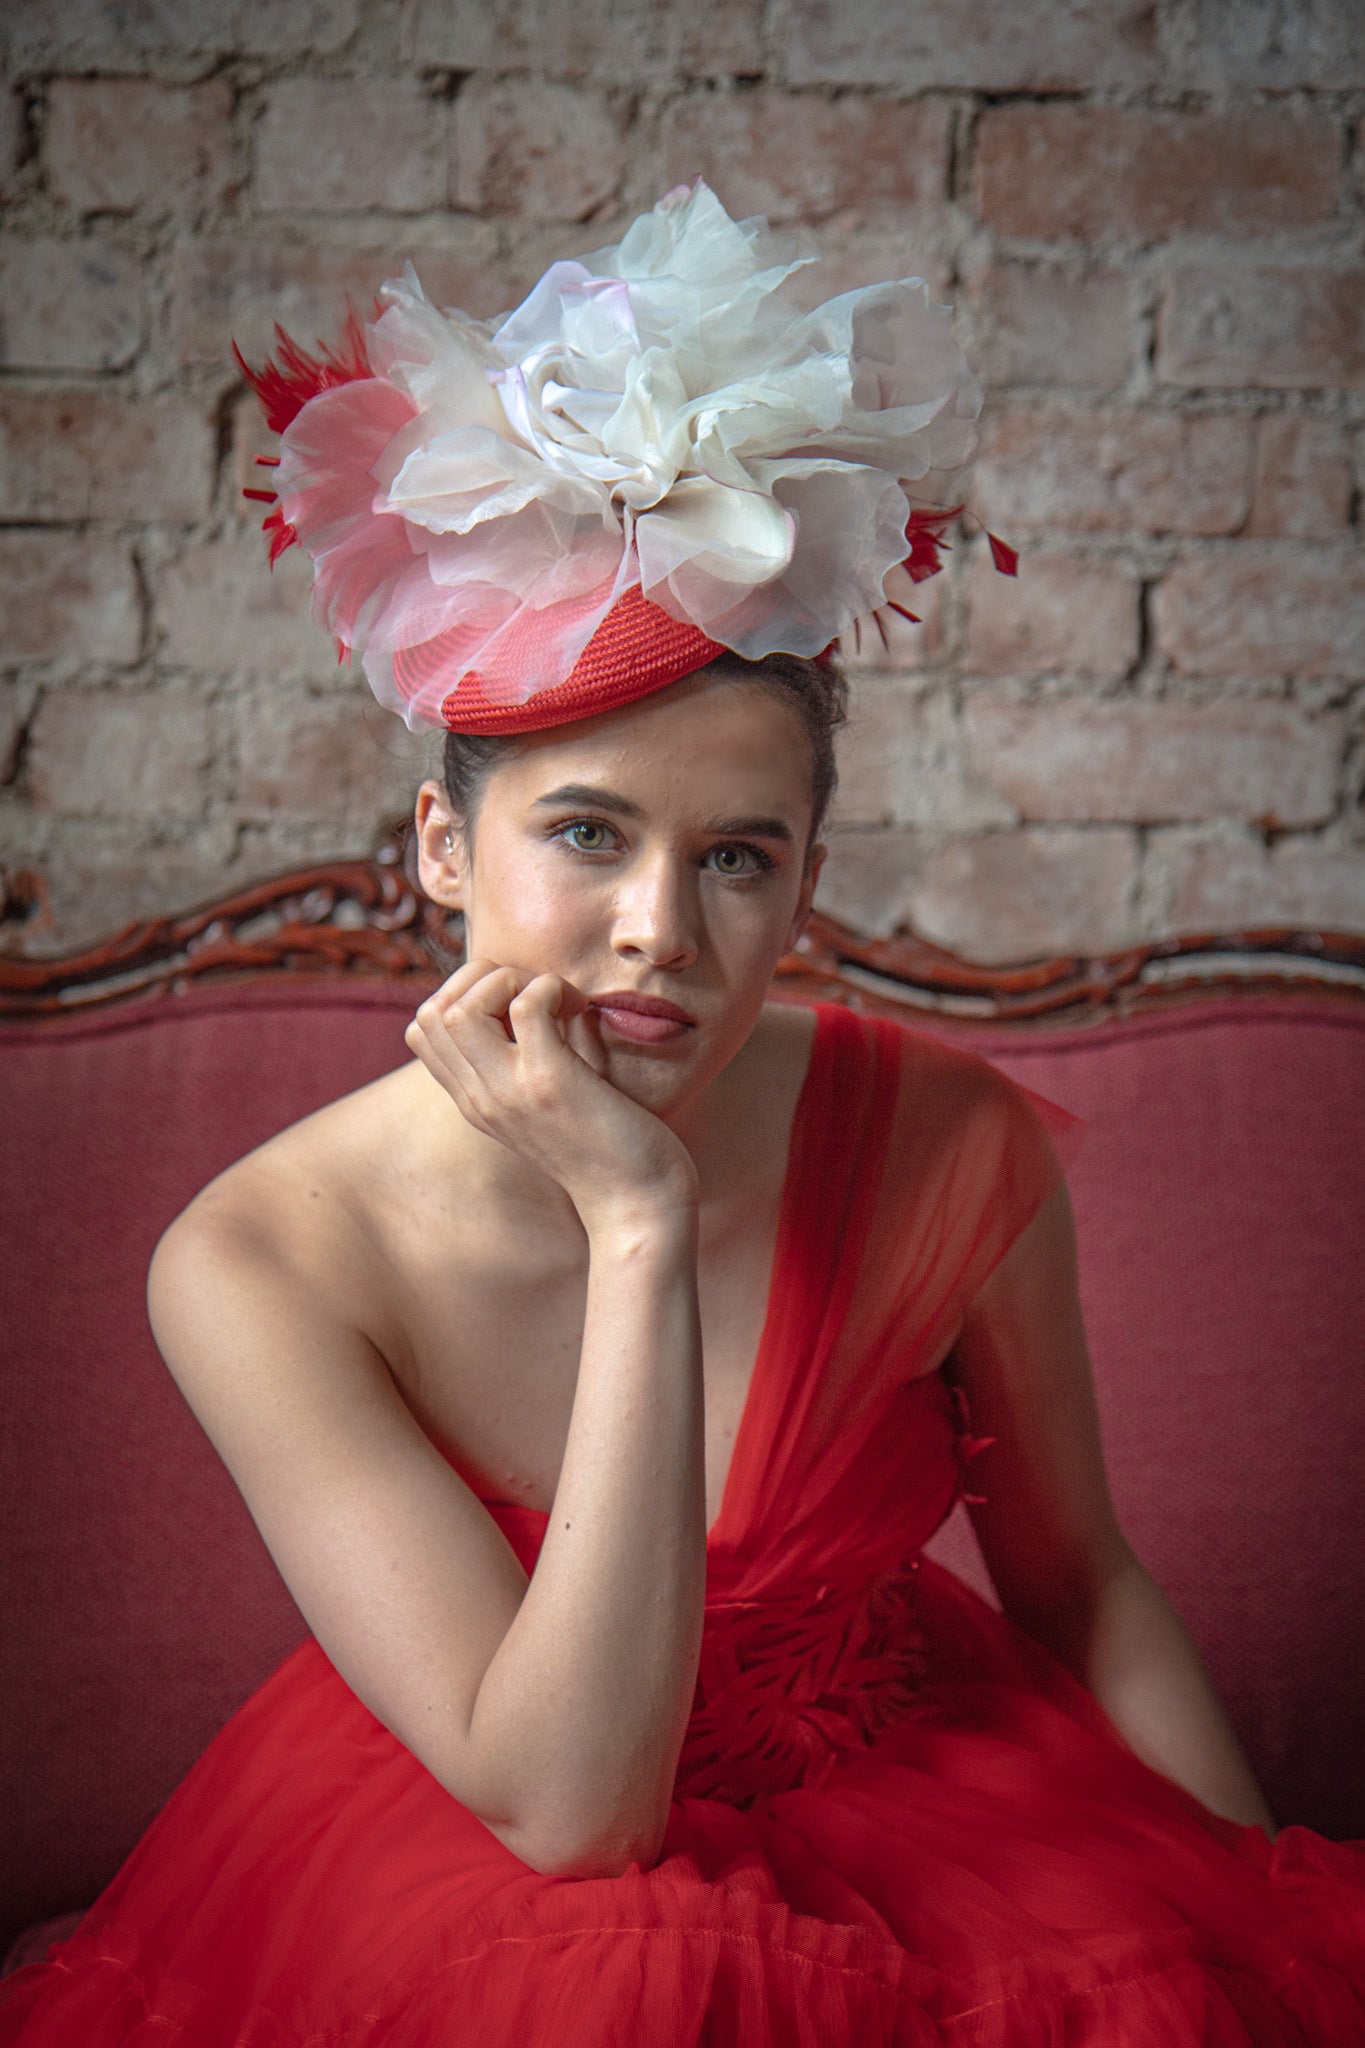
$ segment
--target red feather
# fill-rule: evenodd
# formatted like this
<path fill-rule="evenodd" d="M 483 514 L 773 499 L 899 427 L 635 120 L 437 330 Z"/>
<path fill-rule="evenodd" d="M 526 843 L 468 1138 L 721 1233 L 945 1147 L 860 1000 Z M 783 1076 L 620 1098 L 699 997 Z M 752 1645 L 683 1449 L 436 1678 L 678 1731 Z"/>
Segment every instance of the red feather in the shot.
<path fill-rule="evenodd" d="M 270 430 L 281 434 L 311 398 L 347 382 L 370 377 L 373 373 L 368 357 L 365 334 L 354 308 L 350 306 L 340 342 L 334 346 L 321 345 L 316 355 L 309 355 L 277 322 L 274 329 L 276 361 L 268 356 L 259 370 L 251 369 L 234 340 L 231 345 L 235 359 L 260 402 Z"/>
<path fill-rule="evenodd" d="M 1006 575 L 1017 576 L 1019 557 L 1018 552 L 993 534 L 988 531 L 986 535 L 994 564 L 997 570 Z"/>
<path fill-rule="evenodd" d="M 298 536 L 294 526 L 285 520 L 281 507 L 277 506 L 262 522 L 262 530 L 270 535 L 269 562 L 271 568 L 282 553 L 298 542 Z"/>
<path fill-rule="evenodd" d="M 904 566 L 914 583 L 924 580 L 941 571 L 940 553 L 950 551 L 942 536 L 944 527 L 965 508 L 959 506 L 943 510 L 916 509 L 911 514 L 905 531 L 910 551 Z"/>
<path fill-rule="evenodd" d="M 275 331 L 276 361 L 268 357 L 258 371 L 247 363 L 234 339 L 231 351 L 262 407 L 268 428 L 278 434 L 288 427 L 311 398 L 343 384 L 370 377 L 373 373 L 368 357 L 365 334 L 354 308 L 349 306 L 340 342 L 334 346 L 321 345 L 316 355 L 310 355 L 276 322 Z M 297 543 L 298 535 L 278 506 L 261 523 L 269 539 L 269 562 L 272 567 L 281 554 Z M 263 502 L 274 502 L 277 493 L 244 488 L 242 496 Z M 268 467 L 278 466 L 278 456 L 257 456 L 257 464 Z"/>

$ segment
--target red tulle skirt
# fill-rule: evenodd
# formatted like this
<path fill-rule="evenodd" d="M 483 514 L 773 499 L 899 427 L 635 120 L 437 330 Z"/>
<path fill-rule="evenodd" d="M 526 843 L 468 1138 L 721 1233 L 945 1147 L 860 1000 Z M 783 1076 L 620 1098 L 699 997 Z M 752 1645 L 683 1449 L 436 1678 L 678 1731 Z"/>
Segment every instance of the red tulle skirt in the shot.
<path fill-rule="evenodd" d="M 613 1879 L 561 1880 L 532 1873 L 450 1796 L 354 1696 L 313 1641 L 301 1646 L 219 1734 L 73 1937 L 0 1985 L 0 2042 L 38 2048 L 422 2048 L 468 2043 L 483 2048 L 681 2048 L 768 2043 L 822 2048 L 1343 2048 L 1365 2041 L 1365 1850 L 1289 1826 L 1276 1839 L 1220 1820 L 1129 1753 L 1076 1681 L 949 1574 L 923 1562 L 917 1613 L 932 1656 L 916 1709 L 871 1744 L 838 1756 L 821 1780 L 741 1807 L 716 1798 L 678 1798 L 660 1862 Z"/>

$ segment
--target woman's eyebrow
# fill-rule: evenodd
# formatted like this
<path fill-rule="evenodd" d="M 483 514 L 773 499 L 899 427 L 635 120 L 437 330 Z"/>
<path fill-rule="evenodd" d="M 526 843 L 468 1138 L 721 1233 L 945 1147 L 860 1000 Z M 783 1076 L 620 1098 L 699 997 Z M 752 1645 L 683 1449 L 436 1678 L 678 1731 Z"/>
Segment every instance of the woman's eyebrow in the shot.
<path fill-rule="evenodd" d="M 646 815 L 640 806 L 622 794 L 601 786 L 569 782 L 535 799 L 531 808 L 558 808 L 568 804 L 612 812 L 637 822 Z M 712 819 L 705 829 L 719 836 L 745 836 L 766 838 L 793 844 L 795 836 L 790 826 L 780 818 L 769 815 Z"/>
<path fill-rule="evenodd" d="M 601 786 L 573 783 L 560 786 L 534 800 L 532 808 L 551 808 L 568 804 L 613 811 L 618 814 L 637 821 L 645 816 L 641 807 L 623 795 Z"/>
<path fill-rule="evenodd" d="M 753 817 L 738 817 L 713 820 L 707 829 L 719 835 L 767 838 L 788 843 L 794 843 L 794 835 L 789 825 L 782 818 L 757 816 Z"/>

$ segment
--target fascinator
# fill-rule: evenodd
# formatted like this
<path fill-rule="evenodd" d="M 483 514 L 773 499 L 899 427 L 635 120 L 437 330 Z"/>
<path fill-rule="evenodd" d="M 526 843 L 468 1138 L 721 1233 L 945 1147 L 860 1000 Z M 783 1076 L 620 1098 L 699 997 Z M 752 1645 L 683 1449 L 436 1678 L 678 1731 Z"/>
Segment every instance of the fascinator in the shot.
<path fill-rule="evenodd" d="M 412 726 L 515 733 L 615 709 L 732 651 L 751 660 L 776 651 L 823 658 L 843 635 L 908 608 L 915 584 L 939 570 L 945 530 L 964 508 L 947 502 L 952 477 L 973 455 L 982 393 L 952 335 L 950 314 L 915 277 L 845 292 L 802 312 L 788 281 L 819 256 L 758 220 L 733 221 L 704 181 L 671 190 L 614 245 L 551 266 L 517 309 L 491 322 L 430 304 L 412 266 L 381 288 L 368 326 L 351 311 L 340 341 L 309 355 L 277 325 L 274 357 L 255 370 L 233 349 L 280 442 L 273 489 L 247 493 L 266 502 L 270 561 L 296 542 L 312 557 L 314 615 L 335 638 L 340 659 L 357 652 L 375 696 Z M 1015 552 L 988 535 L 997 568 L 1015 574 Z"/>

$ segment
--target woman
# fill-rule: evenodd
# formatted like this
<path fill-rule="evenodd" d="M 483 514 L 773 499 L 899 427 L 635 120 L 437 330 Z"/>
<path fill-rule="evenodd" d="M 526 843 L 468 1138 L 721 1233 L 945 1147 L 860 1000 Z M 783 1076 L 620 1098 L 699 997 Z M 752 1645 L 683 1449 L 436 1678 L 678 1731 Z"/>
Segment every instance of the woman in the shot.
<path fill-rule="evenodd" d="M 228 1466 L 314 1633 L 218 1735 L 75 1935 L 0 1991 L 0 2041 L 32 2044 L 581 2043 L 1323 2044 L 1365 2039 L 1365 1856 L 1272 1819 L 1180 1623 L 1116 1527 L 1102 1466 L 1062 1167 L 1079 1126 L 972 1055 L 838 1009 L 770 1005 L 770 976 L 810 913 L 844 686 L 813 653 L 935 559 L 942 518 L 899 491 L 963 460 L 973 388 L 935 321 L 912 331 L 903 286 L 774 329 L 766 246 L 699 187 L 670 197 L 592 268 L 565 266 L 494 334 L 426 307 L 410 280 L 367 334 L 317 365 L 291 350 L 256 380 L 285 430 L 274 536 L 313 554 L 319 609 L 390 703 L 448 726 L 445 779 L 422 784 L 415 820 L 423 886 L 464 918 L 468 957 L 408 1027 L 413 1062 L 279 1135 L 206 1188 L 157 1247 L 148 1300 L 165 1360 Z M 975 1523 L 1004 1617 L 919 1554 L 963 1488 L 970 1459 Z M 701 336 L 734 352 L 726 385 L 698 375 Z"/>

